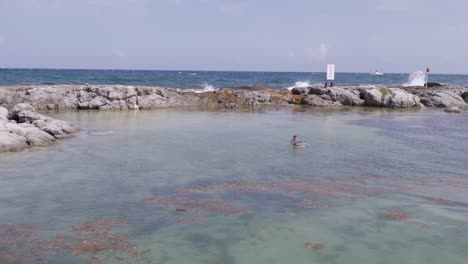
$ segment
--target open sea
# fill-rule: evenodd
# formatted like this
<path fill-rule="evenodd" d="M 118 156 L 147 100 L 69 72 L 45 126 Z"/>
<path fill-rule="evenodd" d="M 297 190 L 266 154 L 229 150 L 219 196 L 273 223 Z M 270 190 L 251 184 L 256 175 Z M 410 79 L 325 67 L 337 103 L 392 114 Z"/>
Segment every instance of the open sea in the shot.
<path fill-rule="evenodd" d="M 0 85 L 25 84 L 110 84 L 156 86 L 190 89 L 204 89 L 208 90 L 217 88 L 228 87 L 234 88 L 249 85 L 263 85 L 273 88 L 286 88 L 296 86 L 304 86 L 322 83 L 326 80 L 326 73 L 300 72 L 237 72 L 205 71 L 162 71 L 140 70 L 65 70 L 43 69 L 0 69 Z M 400 86 L 406 83 L 414 85 L 420 85 L 424 83 L 424 73 L 395 73 L 378 76 L 367 73 L 336 73 L 336 84 L 345 86 L 358 85 L 373 85 Z M 468 85 L 468 75 L 430 74 L 430 81 L 438 82 L 450 85 Z"/>

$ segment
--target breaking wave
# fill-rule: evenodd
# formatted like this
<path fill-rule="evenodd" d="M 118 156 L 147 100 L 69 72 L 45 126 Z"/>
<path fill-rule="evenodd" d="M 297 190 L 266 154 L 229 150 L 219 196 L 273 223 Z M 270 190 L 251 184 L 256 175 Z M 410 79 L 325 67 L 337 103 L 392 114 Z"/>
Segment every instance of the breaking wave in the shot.
<path fill-rule="evenodd" d="M 406 87 L 421 87 L 425 85 L 426 80 L 426 76 L 424 72 L 422 71 L 417 71 L 415 72 L 410 74 L 406 83 L 403 83 L 403 86 Z"/>
<path fill-rule="evenodd" d="M 188 90 L 196 93 L 200 93 L 211 92 L 216 91 L 216 88 L 213 86 L 205 82 L 202 87 L 202 89 L 190 89 Z"/>

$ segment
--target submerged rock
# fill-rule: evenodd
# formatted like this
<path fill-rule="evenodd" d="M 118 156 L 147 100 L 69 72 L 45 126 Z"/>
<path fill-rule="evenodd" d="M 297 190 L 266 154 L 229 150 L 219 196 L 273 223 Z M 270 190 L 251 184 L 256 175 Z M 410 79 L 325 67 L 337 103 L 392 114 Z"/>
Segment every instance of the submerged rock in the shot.
<path fill-rule="evenodd" d="M 92 131 L 88 131 L 87 133 L 92 136 L 108 136 L 114 134 L 114 132 L 113 131 L 103 130 L 90 130 Z"/>
<path fill-rule="evenodd" d="M 228 103 L 224 105 L 225 110 L 226 109 L 233 110 L 238 108 L 239 106 L 237 104 L 233 103 Z"/>
<path fill-rule="evenodd" d="M 458 107 L 452 107 L 444 109 L 445 112 L 450 113 L 462 113 L 462 109 L 461 109 Z"/>
<path fill-rule="evenodd" d="M 444 85 L 438 82 L 428 82 L 425 84 L 428 88 L 437 87 L 441 87 Z"/>

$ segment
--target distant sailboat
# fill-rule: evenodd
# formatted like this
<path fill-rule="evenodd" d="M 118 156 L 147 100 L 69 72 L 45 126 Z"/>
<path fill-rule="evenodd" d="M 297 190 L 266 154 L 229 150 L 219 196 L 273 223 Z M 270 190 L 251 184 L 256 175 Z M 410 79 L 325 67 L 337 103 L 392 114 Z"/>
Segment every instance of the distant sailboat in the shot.
<path fill-rule="evenodd" d="M 372 74 L 377 76 L 381 76 L 385 74 L 384 73 L 379 71 L 380 70 L 375 70 Z"/>

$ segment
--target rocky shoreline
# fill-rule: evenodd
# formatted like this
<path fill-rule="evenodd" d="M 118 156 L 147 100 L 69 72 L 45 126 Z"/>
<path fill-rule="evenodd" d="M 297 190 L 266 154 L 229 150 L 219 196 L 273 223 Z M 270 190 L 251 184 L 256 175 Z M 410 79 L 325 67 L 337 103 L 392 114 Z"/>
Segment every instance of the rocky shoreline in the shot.
<path fill-rule="evenodd" d="M 65 138 L 77 130 L 67 122 L 51 118 L 38 113 L 37 113 L 35 108 L 29 104 L 22 103 L 16 105 L 10 110 L 0 106 L 0 152 L 15 151 L 23 149 L 32 146 L 40 146 L 47 145 L 56 141 L 57 140 Z"/>
<path fill-rule="evenodd" d="M 23 85 L 19 86 L 0 86 L 0 105 L 9 109 L 20 103 L 29 103 L 38 110 L 121 110 L 154 109 L 168 107 L 200 106 L 205 107 L 222 107 L 231 109 L 243 107 L 253 107 L 261 105 L 287 106 L 304 105 L 325 107 L 330 106 L 364 106 L 396 108 L 444 107 L 442 108 L 456 107 L 463 108 L 467 106 L 468 98 L 468 87 L 443 87 L 431 88 L 427 91 L 420 88 L 390 88 L 369 86 L 365 87 L 339 87 L 325 88 L 317 87 L 295 88 L 291 91 L 286 89 L 251 89 L 247 86 L 245 90 L 222 89 L 211 92 L 198 93 L 191 91 L 158 87 L 109 85 Z"/>
<path fill-rule="evenodd" d="M 211 92 L 197 93 L 193 91 L 158 87 L 109 85 L 19 85 L 15 86 L 0 86 L 0 152 L 22 149 L 29 146 L 44 145 L 67 136 L 77 130 L 66 122 L 53 119 L 35 112 L 37 110 L 127 110 L 154 109 L 170 107 L 201 107 L 229 109 L 246 108 L 261 106 L 304 106 L 325 107 L 358 106 L 393 108 L 406 108 L 421 109 L 427 107 L 440 107 L 451 113 L 459 113 L 468 106 L 468 87 L 435 87 L 428 90 L 416 87 L 390 88 L 374 86 L 356 87 L 333 87 L 329 88 L 315 87 L 303 87 L 290 90 L 285 89 L 279 90 L 256 86 L 252 89 L 247 88 L 238 90 L 222 89 Z"/>

